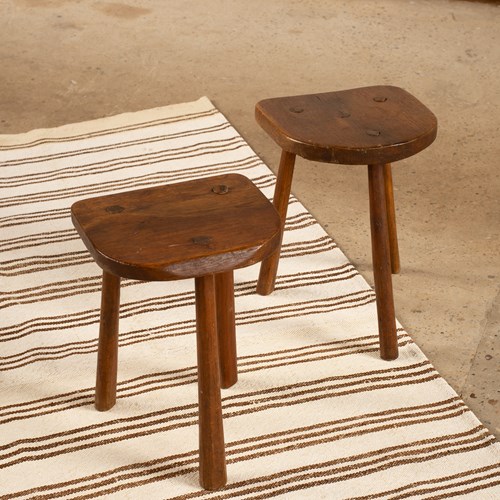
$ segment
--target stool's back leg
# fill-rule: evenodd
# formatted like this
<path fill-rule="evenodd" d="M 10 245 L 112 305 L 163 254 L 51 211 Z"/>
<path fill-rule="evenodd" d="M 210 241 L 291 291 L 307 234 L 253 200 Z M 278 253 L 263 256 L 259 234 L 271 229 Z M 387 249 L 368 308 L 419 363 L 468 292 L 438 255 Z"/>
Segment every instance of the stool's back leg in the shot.
<path fill-rule="evenodd" d="M 119 315 L 120 289 L 120 277 L 111 274 L 104 271 L 102 285 L 100 326 L 98 350 L 95 404 L 96 409 L 100 411 L 105 411 L 113 407 L 116 401 L 117 366 L 118 352 L 118 337 Z"/>
<path fill-rule="evenodd" d="M 395 206 L 393 189 L 392 172 L 391 164 L 384 164 L 384 176 L 388 226 L 390 248 L 391 264 L 391 269 L 393 274 L 398 274 L 400 271 L 400 261 L 398 244 L 396 222 Z"/>
<path fill-rule="evenodd" d="M 281 237 L 283 238 L 283 231 L 285 223 L 290 194 L 296 155 L 283 150 L 281 156 L 280 164 L 274 193 L 273 204 L 280 216 L 282 225 L 282 233 Z M 257 293 L 261 295 L 269 295 L 274 289 L 280 254 L 281 248 L 281 242 L 279 248 L 262 262 L 257 287 Z"/>
<path fill-rule="evenodd" d="M 390 253 L 384 179 L 384 164 L 368 165 L 369 181 L 370 215 L 372 243 L 373 267 L 377 307 L 381 357 L 388 360 L 396 359 L 398 355 L 398 349 L 393 296 L 390 260 Z"/>
<path fill-rule="evenodd" d="M 234 279 L 233 271 L 228 272 L 215 275 L 216 298 L 217 324 L 221 386 L 223 388 L 229 388 L 237 382 L 237 355 L 235 331 Z"/>
<path fill-rule="evenodd" d="M 226 470 L 220 388 L 220 380 L 218 346 L 216 324 L 216 302 L 214 275 L 195 278 L 196 304 L 196 320 L 198 371 L 199 417 L 200 466 L 200 485 L 206 489 L 213 490 L 222 487 L 226 482 Z"/>

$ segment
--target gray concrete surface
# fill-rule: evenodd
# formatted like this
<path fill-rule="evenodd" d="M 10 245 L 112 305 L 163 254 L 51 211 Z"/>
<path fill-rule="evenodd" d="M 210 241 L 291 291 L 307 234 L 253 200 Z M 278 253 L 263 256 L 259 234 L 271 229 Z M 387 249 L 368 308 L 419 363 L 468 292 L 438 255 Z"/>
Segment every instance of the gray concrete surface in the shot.
<path fill-rule="evenodd" d="M 279 150 L 253 121 L 254 102 L 266 97 L 334 90 L 373 84 L 393 84 L 406 88 L 430 107 L 439 118 L 440 128 L 437 142 L 423 153 L 395 165 L 394 174 L 403 274 L 394 278 L 397 316 L 445 378 L 492 431 L 500 436 L 499 368 L 500 290 L 499 130 L 500 114 L 500 6 L 447 0 L 245 0 L 122 0 L 118 3 L 93 0 L 2 0 L 0 7 L 0 133 L 14 133 L 196 99 L 207 94 L 263 158 L 276 171 Z M 335 239 L 351 260 L 371 283 L 371 272 L 366 169 L 298 162 L 293 190 Z"/>

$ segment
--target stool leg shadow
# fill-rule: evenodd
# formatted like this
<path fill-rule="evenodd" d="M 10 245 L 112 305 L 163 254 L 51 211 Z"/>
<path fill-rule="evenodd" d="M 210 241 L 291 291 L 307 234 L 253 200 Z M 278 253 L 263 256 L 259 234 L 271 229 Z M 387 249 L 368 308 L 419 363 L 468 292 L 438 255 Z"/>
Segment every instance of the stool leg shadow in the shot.
<path fill-rule="evenodd" d="M 120 290 L 120 277 L 111 274 L 104 271 L 103 273 L 101 303 L 100 329 L 99 334 L 96 386 L 95 401 L 95 406 L 97 410 L 102 411 L 108 410 L 114 406 L 116 401 L 117 366 L 118 354 L 118 338 L 119 316 Z"/>
<path fill-rule="evenodd" d="M 273 200 L 273 204 L 280 216 L 282 225 L 281 232 L 281 239 L 282 241 L 290 194 L 296 155 L 283 150 L 281 156 Z M 257 287 L 257 293 L 261 295 L 268 295 L 273 292 L 275 284 L 281 249 L 281 241 L 278 249 L 261 263 L 260 272 Z"/>
<path fill-rule="evenodd" d="M 391 164 L 384 164 L 384 178 L 385 186 L 386 204 L 389 238 L 391 265 L 391 270 L 393 274 L 399 274 L 400 270 L 400 262 L 398 242 L 397 233 L 395 208 L 393 188 L 392 171 Z"/>
<path fill-rule="evenodd" d="M 234 278 L 233 271 L 228 272 L 215 275 L 217 323 L 218 345 L 220 369 L 221 387 L 228 388 L 234 385 L 237 381 L 237 354 L 235 328 Z"/>
<path fill-rule="evenodd" d="M 391 262 L 385 186 L 383 164 L 368 165 L 369 183 L 370 215 L 373 264 L 380 344 L 380 356 L 386 360 L 392 360 L 398 358 L 398 348 L 391 274 Z"/>
<path fill-rule="evenodd" d="M 196 308 L 196 325 L 198 369 L 199 421 L 199 441 L 200 445 L 199 458 L 200 485 L 207 490 L 214 490 L 225 485 L 227 480 L 220 389 L 220 373 L 218 349 L 215 281 L 213 275 L 195 278 Z"/>

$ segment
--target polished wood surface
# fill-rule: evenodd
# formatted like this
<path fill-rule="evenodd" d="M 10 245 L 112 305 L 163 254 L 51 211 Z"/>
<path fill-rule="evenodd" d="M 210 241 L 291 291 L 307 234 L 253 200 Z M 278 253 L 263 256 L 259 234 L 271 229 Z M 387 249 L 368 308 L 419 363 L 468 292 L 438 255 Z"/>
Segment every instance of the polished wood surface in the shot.
<path fill-rule="evenodd" d="M 278 248 L 268 257 L 262 261 L 257 287 L 257 292 L 261 295 L 269 295 L 274 289 L 280 254 L 283 231 L 286 219 L 296 155 L 286 151 L 282 151 L 278 175 L 273 200 L 273 204 L 279 214 L 281 221 L 281 236 Z"/>
<path fill-rule="evenodd" d="M 391 264 L 391 270 L 393 274 L 398 274 L 400 271 L 400 263 L 399 248 L 397 236 L 396 218 L 394 198 L 392 175 L 392 169 L 391 164 L 384 164 L 384 180 L 385 188 L 386 208 L 389 237 Z"/>
<path fill-rule="evenodd" d="M 98 264 L 105 270 L 118 276 L 142 280 L 169 280 L 194 277 L 223 272 L 250 265 L 259 261 L 278 246 L 281 236 L 279 216 L 262 193 L 246 177 L 236 174 L 228 174 L 209 178 L 99 197 L 76 202 L 71 209 L 74 224 L 87 247 Z"/>
<path fill-rule="evenodd" d="M 221 388 L 229 388 L 237 382 L 237 354 L 235 328 L 234 278 L 233 272 L 228 272 L 215 275 L 216 299 L 217 325 L 219 356 Z"/>
<path fill-rule="evenodd" d="M 205 489 L 212 490 L 219 488 L 226 483 L 226 470 L 220 388 L 219 356 L 218 350 L 215 281 L 212 275 L 195 278 L 196 312 L 196 326 L 198 374 L 199 414 L 199 465 L 200 483 Z"/>
<path fill-rule="evenodd" d="M 257 121 L 282 149 L 310 160 L 331 163 L 364 165 L 380 163 L 390 163 L 413 155 L 427 147 L 434 141 L 437 131 L 437 120 L 433 113 L 412 95 L 400 88 L 392 86 L 374 86 L 334 92 L 266 99 L 257 104 L 255 114 Z"/>
<path fill-rule="evenodd" d="M 119 316 L 120 292 L 120 278 L 104 271 L 102 284 L 101 307 L 100 326 L 98 346 L 98 354 L 96 384 L 95 399 L 95 406 L 97 410 L 102 411 L 108 410 L 114 406 L 116 401 L 117 366 L 118 360 L 118 338 Z"/>
<path fill-rule="evenodd" d="M 387 220 L 387 211 L 385 191 L 384 164 L 368 165 L 370 214 L 373 268 L 374 277 L 380 342 L 380 354 L 383 359 L 392 360 L 398 357 L 398 350 L 393 293 L 392 285 L 389 234 Z"/>

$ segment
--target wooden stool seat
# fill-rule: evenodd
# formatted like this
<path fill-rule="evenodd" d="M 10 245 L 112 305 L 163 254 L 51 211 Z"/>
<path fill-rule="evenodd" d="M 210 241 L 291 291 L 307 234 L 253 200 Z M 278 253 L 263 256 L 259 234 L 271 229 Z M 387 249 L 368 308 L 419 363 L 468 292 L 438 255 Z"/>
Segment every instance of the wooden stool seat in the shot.
<path fill-rule="evenodd" d="M 215 177 L 93 198 L 76 202 L 71 209 L 73 222 L 82 239 L 97 263 L 103 270 L 103 279 L 95 403 L 98 410 L 105 411 L 115 405 L 116 397 L 120 281 L 121 277 L 151 281 L 159 281 L 195 278 L 199 405 L 200 459 L 200 483 L 207 489 L 216 489 L 226 484 L 226 473 L 220 387 L 229 387 L 237 381 L 233 270 L 259 262 L 277 250 L 281 237 L 281 223 L 278 213 L 257 187 L 246 177 L 235 173 Z"/>
<path fill-rule="evenodd" d="M 381 356 L 385 359 L 397 358 L 398 350 L 392 291 L 391 271 L 398 274 L 400 266 L 393 193 L 391 163 L 412 156 L 429 146 L 435 139 L 437 132 L 437 120 L 433 113 L 414 97 L 403 89 L 392 86 L 373 86 L 363 88 L 316 94 L 266 99 L 256 104 L 255 115 L 257 121 L 282 149 L 282 153 L 273 202 L 280 215 L 284 226 L 290 192 L 296 155 L 312 161 L 352 165 L 368 165 L 370 196 L 370 215 L 372 234 L 372 248 L 381 350 Z M 279 258 L 279 249 L 262 263 L 257 289 L 258 293 L 265 295 L 273 292 Z"/>
<path fill-rule="evenodd" d="M 266 99 L 256 105 L 256 120 L 262 127 L 284 150 L 313 161 L 342 164 L 364 165 L 395 162 L 413 155 L 429 146 L 435 139 L 437 131 L 436 117 L 421 102 L 401 88 L 390 86 L 374 86 L 364 88 L 308 95 Z"/>
<path fill-rule="evenodd" d="M 73 223 L 95 260 L 104 270 L 122 277 L 143 280 L 157 281 L 190 278 L 229 271 L 259 262 L 273 244 L 276 237 L 276 218 L 275 211 L 261 192 L 245 176 L 235 174 L 221 176 L 93 198 L 76 202 L 72 208 Z"/>

